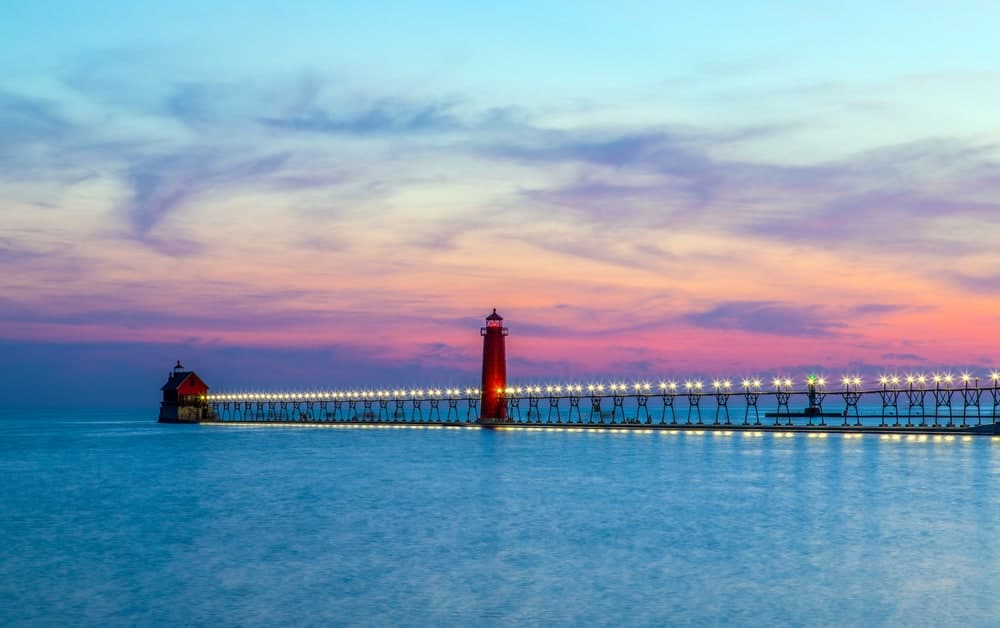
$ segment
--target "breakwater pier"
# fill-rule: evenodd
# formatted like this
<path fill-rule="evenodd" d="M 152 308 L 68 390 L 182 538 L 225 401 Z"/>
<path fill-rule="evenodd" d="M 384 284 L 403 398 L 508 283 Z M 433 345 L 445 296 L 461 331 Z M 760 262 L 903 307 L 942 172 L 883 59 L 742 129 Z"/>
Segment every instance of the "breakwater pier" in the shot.
<path fill-rule="evenodd" d="M 701 379 L 697 378 L 598 383 L 513 384 L 507 381 L 505 341 L 508 331 L 495 309 L 480 332 L 484 339 L 482 380 L 476 387 L 426 388 L 377 387 L 344 390 L 211 392 L 202 378 L 177 363 L 164 386 L 159 421 L 219 425 L 304 425 L 521 429 L 691 431 L 737 433 L 895 434 L 933 437 L 1000 435 L 1000 371 L 980 377 L 972 373 L 889 374 L 867 379 L 855 374 L 832 379 L 818 373 L 795 378 L 789 376 Z"/>

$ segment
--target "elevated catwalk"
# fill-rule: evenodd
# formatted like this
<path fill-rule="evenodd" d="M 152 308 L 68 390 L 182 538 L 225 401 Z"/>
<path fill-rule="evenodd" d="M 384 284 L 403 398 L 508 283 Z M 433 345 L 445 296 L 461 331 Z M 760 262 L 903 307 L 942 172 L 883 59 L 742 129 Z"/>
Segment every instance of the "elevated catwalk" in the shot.
<path fill-rule="evenodd" d="M 380 388 L 299 392 L 255 392 L 209 393 L 206 383 L 178 363 L 165 385 L 159 420 L 214 425 L 269 425 L 516 429 L 615 430 L 778 433 L 863 434 L 946 436 L 1000 435 L 1000 371 L 982 380 L 972 374 L 886 375 L 866 384 L 860 376 L 845 376 L 835 383 L 816 373 L 802 378 L 776 377 L 766 383 L 759 378 L 699 380 L 597 384 L 510 385 L 507 381 L 505 340 L 509 332 L 495 308 L 480 331 L 483 338 L 482 388 Z"/>

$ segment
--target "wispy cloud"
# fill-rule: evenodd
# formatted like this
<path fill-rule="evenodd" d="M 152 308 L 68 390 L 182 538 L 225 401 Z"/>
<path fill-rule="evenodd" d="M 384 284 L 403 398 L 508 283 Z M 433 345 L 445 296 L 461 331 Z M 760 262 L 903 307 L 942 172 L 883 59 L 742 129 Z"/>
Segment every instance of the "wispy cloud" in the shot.
<path fill-rule="evenodd" d="M 820 310 L 817 306 L 811 307 L 767 301 L 732 301 L 717 304 L 705 310 L 688 313 L 681 317 L 683 321 L 694 326 L 710 329 L 738 330 L 750 333 L 759 333 L 783 336 L 829 337 L 838 335 L 845 325 Z"/>

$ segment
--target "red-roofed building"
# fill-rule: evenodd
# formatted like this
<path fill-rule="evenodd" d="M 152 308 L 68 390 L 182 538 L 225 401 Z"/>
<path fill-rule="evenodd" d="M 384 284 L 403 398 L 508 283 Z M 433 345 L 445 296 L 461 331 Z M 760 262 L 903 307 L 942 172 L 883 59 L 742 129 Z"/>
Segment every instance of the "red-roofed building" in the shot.
<path fill-rule="evenodd" d="M 173 369 L 169 374 L 167 382 L 161 389 L 163 393 L 159 419 L 160 422 L 196 422 L 211 419 L 211 411 L 205 398 L 209 390 L 208 386 L 194 371 L 185 371 L 179 360 Z"/>

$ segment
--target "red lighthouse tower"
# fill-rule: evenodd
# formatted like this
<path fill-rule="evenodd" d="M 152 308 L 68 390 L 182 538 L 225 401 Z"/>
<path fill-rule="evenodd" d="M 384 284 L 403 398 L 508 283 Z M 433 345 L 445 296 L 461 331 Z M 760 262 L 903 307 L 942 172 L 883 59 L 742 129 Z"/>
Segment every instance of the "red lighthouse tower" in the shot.
<path fill-rule="evenodd" d="M 484 339 L 483 352 L 481 412 L 479 422 L 484 423 L 502 422 L 507 420 L 505 397 L 506 378 L 505 338 L 508 334 L 508 329 L 503 326 L 503 319 L 494 308 L 492 314 L 486 318 L 486 326 L 480 329 Z"/>

